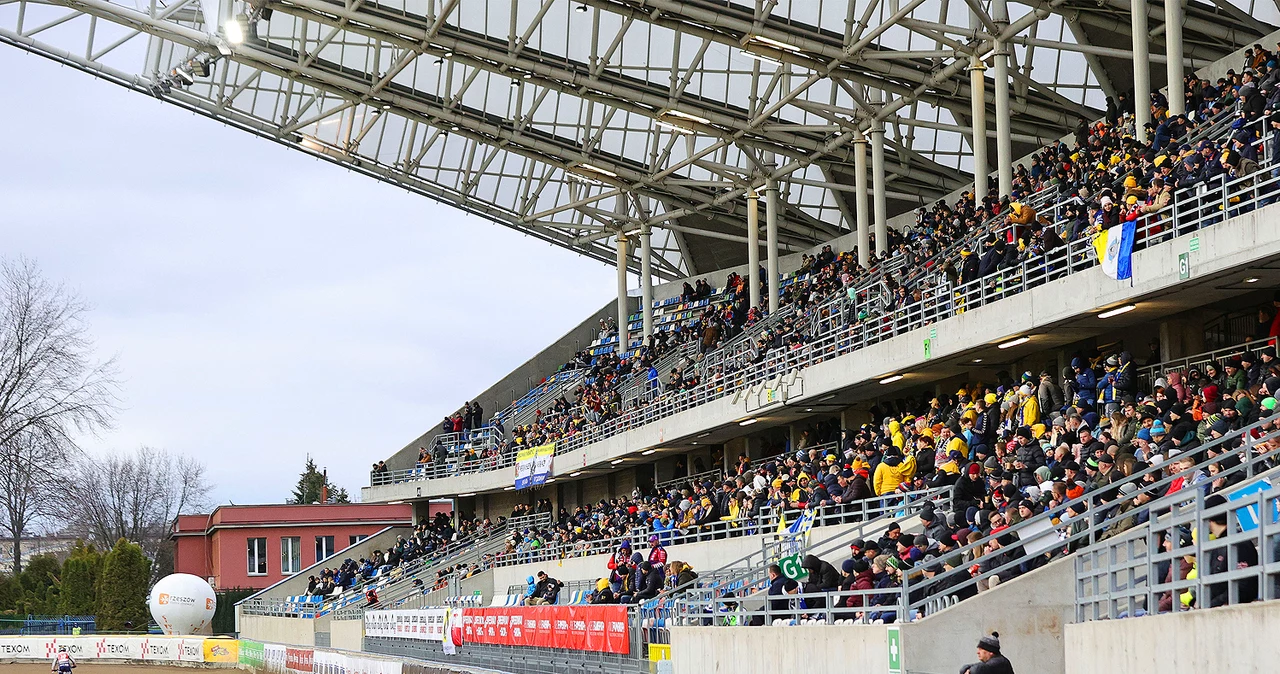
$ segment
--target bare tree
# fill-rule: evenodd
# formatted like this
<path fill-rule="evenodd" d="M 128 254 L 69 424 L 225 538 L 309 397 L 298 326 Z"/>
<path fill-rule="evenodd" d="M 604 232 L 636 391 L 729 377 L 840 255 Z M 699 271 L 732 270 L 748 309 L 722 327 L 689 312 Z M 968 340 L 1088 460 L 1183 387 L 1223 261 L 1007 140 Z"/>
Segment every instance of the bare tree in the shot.
<path fill-rule="evenodd" d="M 107 548 L 122 537 L 141 545 L 148 558 L 155 560 L 167 542 L 169 526 L 179 514 L 188 514 L 208 507 L 211 487 L 206 478 L 204 466 L 193 458 L 150 447 L 142 447 L 132 454 L 111 455 L 100 458 L 86 457 L 80 464 L 77 479 L 76 520 L 91 539 Z"/>
<path fill-rule="evenodd" d="M 116 404 L 113 361 L 98 362 L 93 359 L 94 347 L 85 321 L 88 305 L 74 293 L 45 279 L 31 260 L 0 261 L 0 460 L 5 464 L 0 470 L 0 502 L 6 507 L 0 514 L 0 528 L 12 537 L 16 572 L 21 569 L 21 546 L 26 529 L 47 513 L 47 486 L 65 463 L 66 453 L 76 448 L 76 435 L 95 432 L 111 426 Z"/>

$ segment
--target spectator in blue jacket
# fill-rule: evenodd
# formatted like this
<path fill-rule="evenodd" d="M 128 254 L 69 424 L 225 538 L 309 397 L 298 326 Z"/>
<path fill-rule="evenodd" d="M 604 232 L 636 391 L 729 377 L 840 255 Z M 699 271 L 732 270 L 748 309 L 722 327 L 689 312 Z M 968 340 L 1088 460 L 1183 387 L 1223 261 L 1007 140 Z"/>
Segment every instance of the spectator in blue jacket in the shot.
<path fill-rule="evenodd" d="M 1071 363 L 1071 367 L 1075 375 L 1074 389 L 1075 395 L 1074 404 L 1078 407 L 1093 409 L 1096 401 L 1097 378 L 1095 372 L 1086 360 L 1081 357 L 1074 357 Z"/>

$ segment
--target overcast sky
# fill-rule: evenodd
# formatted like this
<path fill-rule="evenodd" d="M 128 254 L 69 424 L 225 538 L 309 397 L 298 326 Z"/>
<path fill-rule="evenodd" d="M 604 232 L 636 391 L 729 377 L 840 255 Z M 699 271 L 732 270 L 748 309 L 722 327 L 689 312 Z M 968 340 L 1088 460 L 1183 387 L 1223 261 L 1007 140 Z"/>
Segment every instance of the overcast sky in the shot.
<path fill-rule="evenodd" d="M 102 452 L 150 445 L 198 456 L 208 467 L 219 503 L 271 503 L 287 498 L 308 453 L 354 496 L 368 480 L 369 465 L 393 453 L 610 300 L 615 291 L 616 272 L 602 264 L 257 138 L 12 48 L 0 48 L 0 108 L 8 125 L 0 175 L 0 256 L 26 255 L 36 260 L 50 279 L 65 282 L 92 303 L 91 327 L 100 357 L 118 356 L 122 406 L 115 428 L 85 442 L 87 451 Z"/>

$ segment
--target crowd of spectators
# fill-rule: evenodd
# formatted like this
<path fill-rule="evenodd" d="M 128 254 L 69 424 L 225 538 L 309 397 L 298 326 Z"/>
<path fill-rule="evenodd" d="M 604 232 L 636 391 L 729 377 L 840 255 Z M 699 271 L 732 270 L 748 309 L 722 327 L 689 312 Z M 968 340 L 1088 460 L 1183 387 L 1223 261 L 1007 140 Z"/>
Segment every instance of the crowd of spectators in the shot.
<path fill-rule="evenodd" d="M 496 522 L 489 519 L 465 518 L 455 523 L 452 513 L 441 512 L 430 519 L 420 522 L 409 536 L 398 536 L 396 542 L 386 550 L 374 549 L 368 557 L 346 558 L 340 565 L 323 569 L 319 574 L 309 576 L 306 595 L 323 598 L 336 596 L 375 578 L 387 578 L 394 580 L 402 576 L 406 567 L 417 560 L 438 558 L 454 549 L 461 542 L 490 535 L 495 530 L 506 524 L 506 518 L 499 517 Z M 438 578 L 456 573 L 460 569 L 450 568 L 448 574 L 438 574 Z"/>

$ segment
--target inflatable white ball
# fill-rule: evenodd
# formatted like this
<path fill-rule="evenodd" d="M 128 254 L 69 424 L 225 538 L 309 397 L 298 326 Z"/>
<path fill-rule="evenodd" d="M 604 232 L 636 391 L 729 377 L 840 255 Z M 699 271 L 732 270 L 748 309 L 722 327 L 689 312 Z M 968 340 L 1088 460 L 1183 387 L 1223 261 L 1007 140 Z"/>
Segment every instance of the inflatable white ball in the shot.
<path fill-rule="evenodd" d="M 217 599 L 212 587 L 202 578 L 190 574 L 174 573 L 162 579 L 152 588 L 149 601 L 151 615 L 166 635 L 180 635 L 207 634 L 211 632 L 211 623 L 216 609 Z"/>

